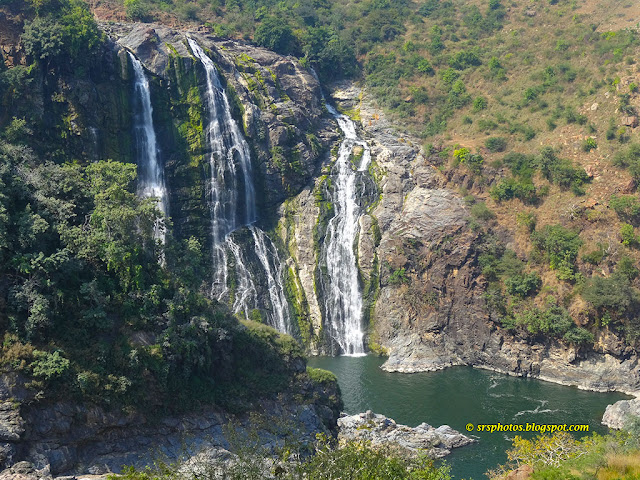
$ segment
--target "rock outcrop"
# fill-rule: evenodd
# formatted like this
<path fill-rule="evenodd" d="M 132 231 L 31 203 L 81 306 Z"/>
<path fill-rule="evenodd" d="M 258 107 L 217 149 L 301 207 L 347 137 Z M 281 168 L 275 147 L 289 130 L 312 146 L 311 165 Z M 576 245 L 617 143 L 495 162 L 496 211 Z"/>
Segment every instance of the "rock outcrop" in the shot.
<path fill-rule="evenodd" d="M 640 397 L 629 400 L 622 400 L 608 406 L 607 407 L 602 419 L 602 424 L 614 429 L 623 429 L 628 427 L 630 422 L 634 420 L 640 420 Z"/>
<path fill-rule="evenodd" d="M 349 86 L 339 86 L 333 97 L 351 111 L 358 111 L 364 135 L 370 143 L 379 175 L 380 200 L 370 214 L 381 231 L 375 249 L 359 248 L 358 259 L 364 276 L 374 257 L 378 260 L 379 289 L 370 320 L 370 341 L 390 356 L 382 369 L 406 373 L 436 370 L 455 365 L 471 365 L 513 375 L 532 377 L 591 390 L 604 391 L 616 390 L 632 393 L 640 390 L 640 365 L 636 354 L 605 342 L 599 351 L 584 351 L 555 340 L 540 344 L 512 335 L 491 320 L 484 298 L 486 285 L 478 265 L 479 250 L 482 240 L 468 225 L 469 212 L 460 195 L 447 187 L 449 181 L 437 169 L 442 160 L 436 155 L 425 155 L 421 148 L 395 130 L 381 110 L 375 107 L 367 94 Z M 461 185 L 469 180 L 460 178 Z"/>
<path fill-rule="evenodd" d="M 354 415 L 341 417 L 338 421 L 338 439 L 342 441 L 368 441 L 374 446 L 384 445 L 399 449 L 410 456 L 422 451 L 432 458 L 440 458 L 450 454 L 452 449 L 468 445 L 476 441 L 445 425 L 435 428 L 425 422 L 415 427 L 409 427 L 405 425 L 398 425 L 394 420 L 382 415 L 367 411 L 367 412 Z"/>
<path fill-rule="evenodd" d="M 247 446 L 238 441 L 250 436 L 255 446 L 267 452 L 288 442 L 303 444 L 314 442 L 316 434 L 332 435 L 341 405 L 336 385 L 329 383 L 318 385 L 308 381 L 297 385 L 295 391 L 283 392 L 279 397 L 261 400 L 257 408 L 250 413 L 234 415 L 215 407 L 204 407 L 196 411 L 179 415 L 164 415 L 155 411 L 106 409 L 95 404 L 66 401 L 53 402 L 35 398 L 37 392 L 23 389 L 24 380 L 18 376 L 4 374 L 0 387 L 0 467 L 4 468 L 3 477 L 26 480 L 45 479 L 53 475 L 118 473 L 126 465 L 144 467 L 159 459 L 170 462 L 194 455 L 203 450 L 227 450 L 231 452 Z"/>

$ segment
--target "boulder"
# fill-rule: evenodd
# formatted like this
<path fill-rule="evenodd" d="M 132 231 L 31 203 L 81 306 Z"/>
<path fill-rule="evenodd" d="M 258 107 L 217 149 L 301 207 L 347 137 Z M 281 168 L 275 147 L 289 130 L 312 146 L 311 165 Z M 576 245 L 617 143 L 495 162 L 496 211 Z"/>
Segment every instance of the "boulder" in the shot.
<path fill-rule="evenodd" d="M 629 421 L 636 417 L 640 418 L 640 397 L 630 400 L 622 400 L 608 406 L 607 407 L 602 419 L 602 424 L 614 429 L 621 429 L 625 428 Z"/>
<path fill-rule="evenodd" d="M 453 448 L 457 448 L 475 442 L 475 440 L 465 436 L 446 425 L 435 428 L 427 423 L 423 423 L 414 428 L 404 425 L 399 425 L 392 419 L 380 414 L 376 414 L 371 411 L 350 416 L 346 415 L 338 419 L 338 437 L 340 441 L 364 441 L 371 442 L 372 446 L 385 445 L 396 447 L 410 455 L 425 452 L 430 458 L 440 458 L 449 454 Z"/>

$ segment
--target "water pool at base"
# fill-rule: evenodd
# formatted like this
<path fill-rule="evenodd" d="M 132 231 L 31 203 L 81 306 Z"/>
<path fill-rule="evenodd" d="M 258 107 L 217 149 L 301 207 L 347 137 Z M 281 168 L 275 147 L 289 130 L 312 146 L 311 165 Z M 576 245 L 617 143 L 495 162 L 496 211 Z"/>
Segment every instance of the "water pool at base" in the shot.
<path fill-rule="evenodd" d="M 606 433 L 607 429 L 599 423 L 607 405 L 630 397 L 617 393 L 603 393 L 591 392 L 532 379 L 519 378 L 469 367 L 453 367 L 441 371 L 411 374 L 389 373 L 380 369 L 384 359 L 372 356 L 344 357 L 310 357 L 308 366 L 329 370 L 336 374 L 342 393 L 346 413 L 353 414 L 371 410 L 394 419 L 398 423 L 413 426 L 426 422 L 435 427 L 446 424 L 466 435 L 466 424 L 527 424 L 588 424 L 590 432 Z M 453 478 L 483 480 L 485 471 L 507 461 L 505 451 L 511 447 L 512 433 L 490 433 L 473 431 L 477 443 L 454 450 L 446 459 L 450 465 Z"/>

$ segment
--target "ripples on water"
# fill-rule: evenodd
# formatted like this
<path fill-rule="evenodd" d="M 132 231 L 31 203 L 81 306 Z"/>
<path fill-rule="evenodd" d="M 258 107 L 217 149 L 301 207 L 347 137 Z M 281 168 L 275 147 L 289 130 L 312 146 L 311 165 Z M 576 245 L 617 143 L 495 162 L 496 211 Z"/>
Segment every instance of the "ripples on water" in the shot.
<path fill-rule="evenodd" d="M 607 432 L 599 423 L 607 405 L 629 397 L 616 393 L 596 393 L 536 380 L 511 377 L 493 372 L 465 367 L 453 367 L 442 371 L 412 374 L 388 373 L 379 369 L 384 360 L 372 356 L 362 357 L 314 357 L 309 359 L 309 366 L 330 370 L 337 375 L 347 413 L 353 414 L 369 410 L 389 416 L 399 423 L 415 426 L 423 422 L 436 426 L 446 424 L 464 433 L 466 423 L 481 424 L 523 424 L 527 423 L 548 424 L 590 424 L 590 431 Z M 454 478 L 485 479 L 484 472 L 507 460 L 505 452 L 510 447 L 514 435 L 509 432 L 473 432 L 478 440 L 477 444 L 456 450 L 446 459 L 451 466 Z"/>

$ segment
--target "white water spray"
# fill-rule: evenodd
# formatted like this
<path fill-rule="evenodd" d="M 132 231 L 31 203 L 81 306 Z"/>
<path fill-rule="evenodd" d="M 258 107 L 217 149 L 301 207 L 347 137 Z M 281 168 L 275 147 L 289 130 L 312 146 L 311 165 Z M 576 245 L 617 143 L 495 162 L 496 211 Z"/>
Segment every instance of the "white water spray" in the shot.
<path fill-rule="evenodd" d="M 253 182 L 250 149 L 231 113 L 231 109 L 214 63 L 193 39 L 188 38 L 189 45 L 195 57 L 201 61 L 206 73 L 206 102 L 209 119 L 206 134 L 210 147 L 211 184 L 210 203 L 212 222 L 212 231 L 214 275 L 212 290 L 213 295 L 221 301 L 230 295 L 228 284 L 230 261 L 227 251 L 232 253 L 236 283 L 232 308 L 235 313 L 244 312 L 245 317 L 249 318 L 249 311 L 258 308 L 258 294 L 255 282 L 240 247 L 229 236 L 240 227 L 247 226 L 252 234 L 255 253 L 264 272 L 271 309 L 268 313 L 270 324 L 282 332 L 292 333 L 289 308 L 283 289 L 283 272 L 276 248 L 263 231 L 253 225 L 257 220 L 255 192 Z"/>
<path fill-rule="evenodd" d="M 358 138 L 354 122 L 346 116 L 340 114 L 331 106 L 327 104 L 327 109 L 336 119 L 345 136 L 340 146 L 336 160 L 331 170 L 332 188 L 329 193 L 335 214 L 328 222 L 326 235 L 321 254 L 326 260 L 327 271 L 324 295 L 324 309 L 327 323 L 330 327 L 330 335 L 338 345 L 342 354 L 349 355 L 365 355 L 362 319 L 363 299 L 358 274 L 357 259 L 354 251 L 359 225 L 359 220 L 363 213 L 357 202 L 356 183 L 359 173 L 367 171 L 371 160 L 370 148 L 366 142 Z M 356 145 L 364 149 L 357 170 L 350 161 Z"/>

